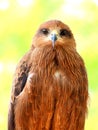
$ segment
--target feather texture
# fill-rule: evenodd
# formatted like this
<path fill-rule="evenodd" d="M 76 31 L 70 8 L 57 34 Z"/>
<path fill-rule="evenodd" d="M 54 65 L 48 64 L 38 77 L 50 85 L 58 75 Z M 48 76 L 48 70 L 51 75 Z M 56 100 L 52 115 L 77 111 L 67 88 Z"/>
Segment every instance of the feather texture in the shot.
<path fill-rule="evenodd" d="M 29 51 L 29 55 L 27 52 L 27 58 L 23 58 L 20 62 L 18 68 L 18 72 L 16 71 L 15 75 L 19 75 L 18 76 L 16 76 L 13 84 L 14 88 L 12 92 L 13 101 L 12 104 L 14 104 L 13 109 L 14 113 L 13 111 L 14 119 L 13 117 L 14 125 L 13 129 L 8 129 L 11 130 L 84 130 L 85 120 L 86 115 L 87 111 L 88 87 L 88 83 L 87 76 L 84 63 L 82 59 L 78 53 L 77 52 L 75 46 L 75 41 L 71 32 L 72 37 L 66 37 L 62 39 L 64 40 L 57 40 L 54 48 L 53 48 L 50 40 L 48 41 L 44 40 L 44 37 L 40 36 L 41 35 L 37 33 L 34 38 L 33 44 L 34 48 Z M 42 24 L 40 28 L 45 26 L 45 28 L 66 28 L 66 25 L 59 21 L 50 21 L 43 24 Z M 26 63 L 26 68 L 22 66 Z M 17 83 L 16 81 L 15 83 L 16 78 L 17 77 L 18 77 Z M 21 70 L 21 65 L 22 67 L 23 73 Z M 15 84 L 19 84 L 19 88 L 17 85 Z M 11 115 L 11 111 L 10 114 L 8 115 Z M 22 84 L 21 82 L 22 79 Z"/>

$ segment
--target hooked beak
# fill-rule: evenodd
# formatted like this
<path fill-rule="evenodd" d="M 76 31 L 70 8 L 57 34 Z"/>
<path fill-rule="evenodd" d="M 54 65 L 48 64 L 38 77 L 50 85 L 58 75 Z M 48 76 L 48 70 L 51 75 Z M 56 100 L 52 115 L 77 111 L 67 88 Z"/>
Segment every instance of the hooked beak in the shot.
<path fill-rule="evenodd" d="M 57 34 L 56 33 L 52 33 L 51 35 L 51 39 L 53 48 L 54 48 L 55 42 L 57 39 Z"/>

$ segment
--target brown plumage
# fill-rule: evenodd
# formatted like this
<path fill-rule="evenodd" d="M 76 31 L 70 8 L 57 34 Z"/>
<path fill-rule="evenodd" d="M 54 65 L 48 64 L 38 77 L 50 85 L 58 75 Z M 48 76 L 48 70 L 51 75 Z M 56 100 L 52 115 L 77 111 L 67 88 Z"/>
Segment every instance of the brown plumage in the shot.
<path fill-rule="evenodd" d="M 86 115 L 87 111 L 88 87 L 88 83 L 87 76 L 84 63 L 82 59 L 76 50 L 76 46 L 74 38 L 72 33 L 68 26 L 60 21 L 56 20 L 52 20 L 42 24 L 39 28 L 33 39 L 31 48 L 20 61 L 16 69 L 13 82 L 12 89 L 10 105 L 8 119 L 8 130 L 84 130 L 85 120 Z"/>

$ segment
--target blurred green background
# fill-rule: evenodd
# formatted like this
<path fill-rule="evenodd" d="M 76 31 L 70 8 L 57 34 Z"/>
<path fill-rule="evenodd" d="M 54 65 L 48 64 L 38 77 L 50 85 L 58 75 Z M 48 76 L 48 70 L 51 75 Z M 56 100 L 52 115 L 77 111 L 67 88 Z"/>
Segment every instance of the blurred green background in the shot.
<path fill-rule="evenodd" d="M 6 130 L 7 128 L 7 117 L 10 95 L 12 80 L 12 78 L 15 68 L 16 65 L 19 60 L 30 47 L 32 42 L 32 38 L 36 30 L 42 22 L 52 19 L 58 19 L 64 22 L 69 25 L 75 37 L 77 45 L 77 49 L 80 54 L 83 58 L 84 59 L 88 74 L 89 82 L 89 88 L 90 98 L 88 102 L 89 111 L 87 117 L 85 126 L 85 130 L 98 130 L 98 102 L 97 104 L 98 96 L 98 42 L 98 0 L 44 0 L 0 0 L 0 130 Z"/>

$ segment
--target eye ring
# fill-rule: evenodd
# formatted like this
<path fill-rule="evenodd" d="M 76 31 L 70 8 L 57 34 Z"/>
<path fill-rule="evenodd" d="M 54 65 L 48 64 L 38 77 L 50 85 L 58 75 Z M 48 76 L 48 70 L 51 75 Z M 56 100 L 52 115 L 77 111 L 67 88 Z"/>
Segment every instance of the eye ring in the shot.
<path fill-rule="evenodd" d="M 47 28 L 43 28 L 42 30 L 41 28 L 41 33 L 43 33 L 45 35 L 49 34 L 49 30 Z"/>

